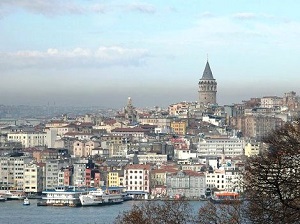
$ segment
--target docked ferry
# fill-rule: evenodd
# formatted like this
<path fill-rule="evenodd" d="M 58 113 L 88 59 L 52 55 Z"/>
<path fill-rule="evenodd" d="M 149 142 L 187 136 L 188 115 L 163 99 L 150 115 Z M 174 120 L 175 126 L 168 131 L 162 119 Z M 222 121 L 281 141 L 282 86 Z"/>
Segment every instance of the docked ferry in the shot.
<path fill-rule="evenodd" d="M 5 196 L 7 200 L 24 200 L 26 197 L 26 195 L 24 191 L 16 190 L 0 190 L 0 194 Z"/>
<path fill-rule="evenodd" d="M 74 207 L 79 206 L 81 205 L 79 197 L 82 194 L 86 192 L 84 189 L 80 188 L 73 187 L 67 186 L 59 186 L 54 189 L 47 190 L 42 192 L 43 195 L 46 195 L 42 197 L 42 201 L 39 202 L 38 205 L 43 206 L 49 205 L 52 206 L 69 206 Z"/>
<path fill-rule="evenodd" d="M 82 206 L 94 206 L 105 205 L 118 204 L 123 202 L 124 201 L 122 192 L 119 190 L 110 191 L 108 190 L 104 190 L 100 188 L 96 188 L 98 189 L 93 190 L 79 196 L 80 201 Z"/>
<path fill-rule="evenodd" d="M 216 204 L 229 204 L 233 203 L 242 202 L 242 199 L 239 194 L 240 193 L 234 192 L 220 191 L 222 192 L 215 192 L 214 195 L 211 196 L 210 201 Z"/>

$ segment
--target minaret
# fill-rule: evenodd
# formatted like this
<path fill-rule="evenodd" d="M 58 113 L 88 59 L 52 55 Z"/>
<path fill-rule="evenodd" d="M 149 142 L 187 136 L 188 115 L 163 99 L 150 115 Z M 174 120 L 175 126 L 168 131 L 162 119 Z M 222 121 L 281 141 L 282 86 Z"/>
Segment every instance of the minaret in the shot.
<path fill-rule="evenodd" d="M 199 84 L 199 104 L 207 105 L 208 104 L 216 104 L 216 103 L 217 83 L 213 76 L 212 72 L 210 68 L 209 62 L 207 61 L 203 74 L 203 75 L 198 84 Z"/>

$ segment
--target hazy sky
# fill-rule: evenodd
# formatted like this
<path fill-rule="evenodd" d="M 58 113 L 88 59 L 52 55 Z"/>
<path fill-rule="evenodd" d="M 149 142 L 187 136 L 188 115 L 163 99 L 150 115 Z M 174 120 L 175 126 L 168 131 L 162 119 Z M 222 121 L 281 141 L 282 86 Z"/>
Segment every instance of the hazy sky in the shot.
<path fill-rule="evenodd" d="M 198 101 L 198 82 L 202 75 L 208 55 L 209 62 L 214 76 L 218 83 L 217 101 L 220 105 L 238 103 L 251 97 L 260 97 L 270 95 L 282 96 L 286 92 L 293 90 L 300 94 L 299 86 L 300 82 L 300 1 L 296 0 L 148 0 L 142 1 L 106 0 L 0 0 L 0 104 L 10 105 L 15 104 L 45 105 L 49 104 L 64 105 L 91 105 L 118 108 L 125 106 L 128 96 L 132 98 L 134 106 L 139 107 L 165 106 L 182 101 Z"/>

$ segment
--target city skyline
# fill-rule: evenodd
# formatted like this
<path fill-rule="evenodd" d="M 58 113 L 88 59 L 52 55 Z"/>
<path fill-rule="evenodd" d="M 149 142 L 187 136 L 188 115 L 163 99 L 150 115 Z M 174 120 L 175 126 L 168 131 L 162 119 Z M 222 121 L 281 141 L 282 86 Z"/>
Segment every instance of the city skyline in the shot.
<path fill-rule="evenodd" d="M 38 105 L 56 104 L 65 105 L 99 106 L 117 108 L 125 106 L 128 96 L 132 98 L 134 107 L 163 106 L 182 101 L 198 101 L 198 84 L 208 59 L 214 77 L 218 84 L 217 103 L 220 105 L 238 103 L 253 97 L 261 97 L 271 95 L 283 96 L 285 92 L 294 91 L 299 94 L 298 59 L 300 55 L 300 45 L 298 39 L 300 32 L 300 16 L 297 10 L 300 6 L 300 2 L 292 0 L 284 1 L 253 1 L 241 0 L 219 1 L 215 0 L 209 1 L 200 0 L 182 1 L 178 0 L 168 1 L 100 1 L 92 0 L 88 1 L 70 0 L 61 1 L 33 0 L 0 1 L 0 27 L 1 31 L 0 62 L 0 104 L 13 105 L 21 104 Z"/>

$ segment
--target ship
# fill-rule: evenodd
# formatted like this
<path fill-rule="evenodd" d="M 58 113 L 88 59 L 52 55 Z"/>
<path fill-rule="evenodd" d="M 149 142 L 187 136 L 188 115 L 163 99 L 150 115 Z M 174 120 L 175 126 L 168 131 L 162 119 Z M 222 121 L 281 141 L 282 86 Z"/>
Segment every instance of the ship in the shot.
<path fill-rule="evenodd" d="M 215 192 L 215 194 L 210 197 L 210 201 L 215 204 L 224 204 L 241 203 L 243 201 L 239 194 L 240 193 L 234 192 L 220 191 L 222 192 Z"/>
<path fill-rule="evenodd" d="M 46 196 L 42 196 L 42 200 L 37 203 L 38 206 L 68 206 L 73 207 L 80 206 L 80 202 L 79 197 L 82 193 L 87 192 L 84 190 L 76 187 L 68 186 L 58 186 L 54 188 L 56 189 L 51 189 L 43 191 L 42 194 Z"/>
<path fill-rule="evenodd" d="M 26 195 L 24 191 L 14 190 L 0 190 L 0 194 L 5 196 L 7 200 L 24 200 L 26 197 Z"/>
<path fill-rule="evenodd" d="M 95 206 L 106 205 L 119 204 L 123 202 L 124 201 L 123 194 L 119 191 L 112 191 L 104 190 L 100 188 L 97 188 L 97 189 L 90 191 L 89 191 L 85 194 L 80 195 L 79 198 L 82 206 Z"/>

